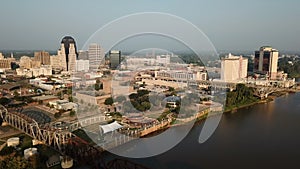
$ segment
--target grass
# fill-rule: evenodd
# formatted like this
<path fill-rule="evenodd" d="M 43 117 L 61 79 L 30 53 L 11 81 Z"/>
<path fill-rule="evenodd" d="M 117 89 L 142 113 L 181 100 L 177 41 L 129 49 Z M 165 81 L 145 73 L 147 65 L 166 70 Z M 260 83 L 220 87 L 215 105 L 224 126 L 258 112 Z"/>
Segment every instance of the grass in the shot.
<path fill-rule="evenodd" d="M 261 100 L 257 99 L 258 100 L 253 100 L 242 103 L 237 104 L 232 106 L 226 106 L 225 111 L 223 112 L 228 112 L 242 108 L 250 106 L 257 104 L 261 102 Z"/>

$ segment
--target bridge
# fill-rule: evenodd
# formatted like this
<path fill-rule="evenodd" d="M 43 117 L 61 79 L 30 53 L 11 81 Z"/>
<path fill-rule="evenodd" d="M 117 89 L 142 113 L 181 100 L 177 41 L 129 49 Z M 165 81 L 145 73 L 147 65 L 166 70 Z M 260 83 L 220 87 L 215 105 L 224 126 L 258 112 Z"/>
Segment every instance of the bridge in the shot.
<path fill-rule="evenodd" d="M 289 89 L 277 87 L 271 86 L 259 86 L 251 84 L 248 84 L 245 86 L 250 87 L 254 89 L 254 96 L 256 96 L 260 98 L 261 99 L 269 98 L 268 97 L 269 95 L 273 93 L 280 92 L 288 90 Z"/>
<path fill-rule="evenodd" d="M 74 134 L 68 130 L 62 129 L 57 129 L 48 124 L 44 125 L 39 125 L 34 119 L 30 118 L 24 114 L 16 112 L 9 112 L 4 106 L 0 105 L 0 122 L 11 126 L 23 132 L 34 139 L 37 143 L 41 143 L 53 148 L 63 156 L 66 157 L 71 157 L 75 161 L 81 164 L 86 164 L 94 168 L 105 169 L 144 169 L 148 169 L 145 167 L 123 159 L 116 159 L 107 163 L 103 159 L 101 154 L 104 150 L 100 148 L 94 146 L 88 143 L 84 140 L 78 137 Z M 71 125 L 73 130 L 80 128 L 80 125 L 83 124 L 94 123 L 101 119 L 100 117 L 96 118 L 91 117 L 80 123 L 75 123 Z"/>

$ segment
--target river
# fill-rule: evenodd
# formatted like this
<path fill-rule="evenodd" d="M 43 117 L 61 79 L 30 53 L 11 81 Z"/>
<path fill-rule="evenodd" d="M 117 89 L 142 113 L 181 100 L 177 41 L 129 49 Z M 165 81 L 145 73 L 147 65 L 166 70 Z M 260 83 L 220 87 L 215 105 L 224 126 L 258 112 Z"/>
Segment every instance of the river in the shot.
<path fill-rule="evenodd" d="M 249 169 L 258 168 L 266 169 L 271 168 L 273 169 L 300 168 L 300 93 L 295 94 L 291 94 L 278 98 L 271 102 L 257 105 L 239 110 L 233 114 L 229 113 L 223 115 L 222 119 L 217 129 L 207 142 L 199 145 L 198 138 L 204 122 L 199 122 L 182 142 L 172 149 L 165 153 L 154 157 L 142 159 L 127 159 L 148 167 L 151 169 L 226 169 Z M 109 155 L 114 158 L 118 157 L 114 155 Z"/>

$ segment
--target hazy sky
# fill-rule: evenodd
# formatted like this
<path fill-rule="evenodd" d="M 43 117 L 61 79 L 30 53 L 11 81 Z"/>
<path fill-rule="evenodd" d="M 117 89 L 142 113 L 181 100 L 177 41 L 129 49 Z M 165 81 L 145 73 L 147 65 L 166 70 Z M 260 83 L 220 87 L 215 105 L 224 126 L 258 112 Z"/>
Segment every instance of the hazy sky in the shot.
<path fill-rule="evenodd" d="M 80 0 L 50 0 L 46 1 L 36 0 L 1 0 L 0 13 L 0 51 L 6 49 L 34 49 L 57 50 L 59 46 L 59 43 L 64 35 L 70 35 L 74 37 L 80 49 L 87 40 L 94 32 L 107 23 L 122 16 L 138 12 L 164 12 L 179 16 L 188 20 L 197 26 L 207 35 L 218 50 L 254 50 L 263 45 L 271 45 L 280 50 L 287 50 L 300 51 L 300 23 L 299 19 L 300 15 L 300 1 L 296 0 L 205 0 L 207 1 L 198 0 L 91 0 L 86 1 Z"/>

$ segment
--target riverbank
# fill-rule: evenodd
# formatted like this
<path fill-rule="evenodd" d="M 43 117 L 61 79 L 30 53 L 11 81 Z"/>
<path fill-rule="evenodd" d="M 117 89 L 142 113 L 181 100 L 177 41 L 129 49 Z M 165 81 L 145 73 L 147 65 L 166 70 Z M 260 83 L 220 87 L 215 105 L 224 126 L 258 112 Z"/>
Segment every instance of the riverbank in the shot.
<path fill-rule="evenodd" d="M 277 98 L 288 95 L 292 93 L 299 93 L 300 91 L 299 89 L 295 89 L 297 90 L 287 90 L 274 93 L 267 98 L 262 100 L 258 100 L 254 102 L 250 103 L 244 104 L 227 109 L 224 110 L 224 113 L 234 113 L 241 109 L 253 106 L 260 104 L 262 104 L 274 101 Z M 178 127 L 186 125 L 190 123 L 190 122 L 194 122 L 195 124 L 200 122 L 208 117 L 209 112 L 202 111 L 202 114 L 201 112 L 197 113 L 196 118 L 195 117 L 187 118 L 190 119 L 186 121 L 184 120 L 179 120 L 180 122 L 177 121 L 173 122 L 166 126 L 155 131 L 143 136 L 143 138 L 146 137 L 151 137 L 160 134 L 166 130 L 172 127 Z"/>
<path fill-rule="evenodd" d="M 233 113 L 240 109 L 249 107 L 259 104 L 267 103 L 273 101 L 277 98 L 288 95 L 292 93 L 299 93 L 300 91 L 300 89 L 296 89 L 294 90 L 288 90 L 277 92 L 274 93 L 269 96 L 268 97 L 268 98 L 262 100 L 258 100 L 254 102 L 241 105 L 237 106 L 227 109 L 224 110 L 224 113 Z"/>

